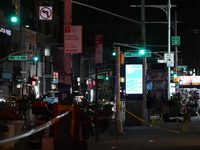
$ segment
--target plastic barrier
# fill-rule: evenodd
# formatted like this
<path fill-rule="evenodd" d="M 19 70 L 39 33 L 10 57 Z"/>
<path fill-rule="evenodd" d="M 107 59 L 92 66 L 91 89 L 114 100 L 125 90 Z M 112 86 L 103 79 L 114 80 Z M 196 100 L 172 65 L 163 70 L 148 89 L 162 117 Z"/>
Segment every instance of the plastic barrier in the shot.
<path fill-rule="evenodd" d="M 129 114 L 142 122 L 143 122 L 152 126 L 159 129 L 171 132 L 178 133 L 185 133 L 181 131 L 172 130 L 160 127 L 154 124 L 149 123 L 144 120 L 133 114 L 127 110 L 122 106 L 120 107 Z M 185 131 L 187 130 L 182 130 Z M 186 127 L 185 126 L 185 128 L 186 128 Z"/>

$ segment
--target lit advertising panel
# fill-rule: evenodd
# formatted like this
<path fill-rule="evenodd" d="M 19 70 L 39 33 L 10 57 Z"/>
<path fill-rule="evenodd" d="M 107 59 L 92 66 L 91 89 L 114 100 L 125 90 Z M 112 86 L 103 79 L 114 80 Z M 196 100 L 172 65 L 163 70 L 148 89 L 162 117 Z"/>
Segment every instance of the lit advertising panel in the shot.
<path fill-rule="evenodd" d="M 143 92 L 142 76 L 143 72 L 142 74 L 142 65 L 140 64 L 126 64 L 126 94 L 142 94 Z"/>
<path fill-rule="evenodd" d="M 200 76 L 179 76 L 180 81 L 180 85 L 200 85 Z"/>

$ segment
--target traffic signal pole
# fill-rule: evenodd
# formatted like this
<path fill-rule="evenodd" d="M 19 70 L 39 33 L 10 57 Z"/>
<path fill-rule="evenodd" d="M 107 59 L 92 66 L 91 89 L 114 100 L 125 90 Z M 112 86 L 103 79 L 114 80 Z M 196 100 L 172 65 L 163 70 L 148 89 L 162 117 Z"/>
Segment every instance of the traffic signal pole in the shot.
<path fill-rule="evenodd" d="M 117 130 L 117 134 L 120 133 L 122 133 L 122 123 L 120 115 L 120 104 L 121 104 L 120 100 L 121 102 L 120 97 L 120 47 L 117 47 L 116 50 L 116 116 Z"/>
<path fill-rule="evenodd" d="M 168 14 L 167 12 L 168 22 L 168 53 L 171 53 L 171 41 L 170 43 L 171 39 L 170 41 L 171 37 L 171 0 L 168 0 L 168 6 L 167 7 L 168 11 L 167 9 Z M 170 93 L 171 89 L 170 82 L 170 74 L 171 70 L 170 72 L 171 68 L 169 66 L 168 69 L 168 101 L 170 98 Z"/>
<path fill-rule="evenodd" d="M 142 47 L 146 50 L 146 30 L 145 15 L 145 0 L 142 0 L 141 3 L 141 43 Z M 143 90 L 142 88 L 143 92 L 142 108 L 142 113 L 141 115 L 143 119 L 145 118 L 146 98 L 146 62 L 147 64 L 146 60 L 146 56 L 143 57 L 143 63 L 142 61 L 143 67 L 143 74 L 142 72 L 143 80 L 142 84 Z"/>

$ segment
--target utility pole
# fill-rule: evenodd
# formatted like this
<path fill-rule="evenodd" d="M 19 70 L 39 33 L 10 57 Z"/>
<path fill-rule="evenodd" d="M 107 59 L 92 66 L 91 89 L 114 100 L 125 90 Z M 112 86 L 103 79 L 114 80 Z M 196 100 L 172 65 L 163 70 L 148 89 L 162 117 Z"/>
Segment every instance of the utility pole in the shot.
<path fill-rule="evenodd" d="M 168 53 L 171 53 L 171 7 L 175 7 L 177 5 L 171 5 L 171 0 L 168 0 L 168 2 L 167 6 L 165 5 L 145 5 L 143 0 L 141 1 L 142 5 L 131 5 L 131 7 L 146 7 L 157 8 L 161 9 L 166 13 L 168 22 Z M 170 99 L 170 67 L 168 67 L 168 99 Z M 145 26 L 141 24 L 142 26 L 142 30 L 144 31 Z M 144 10 L 144 9 L 145 8 L 141 9 Z M 142 11 L 142 12 L 146 13 L 143 11 Z"/>
<path fill-rule="evenodd" d="M 170 43 L 171 39 L 171 0 L 168 0 L 167 10 L 168 8 L 167 12 L 169 13 L 167 13 L 168 21 L 168 53 L 171 53 L 171 41 Z M 171 74 L 170 76 L 171 72 L 170 69 L 171 69 L 169 65 L 168 70 L 168 101 L 170 98 L 170 93 L 171 89 L 170 84 L 170 78 Z"/>
<path fill-rule="evenodd" d="M 53 115 L 56 116 L 66 111 L 71 111 L 71 113 L 69 114 L 61 120 L 56 124 L 54 126 L 54 149 L 69 149 L 73 147 L 75 142 L 75 137 L 77 137 L 77 132 L 79 132 L 79 129 L 75 128 L 74 127 L 73 125 L 77 123 L 72 122 L 72 116 L 75 116 L 72 106 L 71 101 L 72 103 L 72 58 L 71 53 L 65 53 L 65 50 L 63 50 L 63 64 L 59 64 L 61 65 L 59 66 L 64 73 L 63 78 L 64 82 L 59 80 L 58 90 L 59 92 L 59 98 L 58 96 L 59 103 L 54 105 L 53 106 Z M 63 33 L 66 33 L 65 32 L 65 27 L 72 24 L 72 4 L 71 0 L 64 0 L 64 20 Z M 64 40 L 64 46 L 65 44 L 65 35 L 63 36 Z M 75 130 L 73 129 L 78 129 L 76 133 L 74 132 Z M 59 73 L 60 77 L 61 73 Z M 78 109 L 77 112 L 78 114 Z M 71 135 L 74 134 L 73 136 Z"/>
<path fill-rule="evenodd" d="M 145 16 L 145 0 L 142 0 L 141 3 L 141 27 L 142 25 L 141 30 L 141 43 L 142 47 L 146 50 L 146 31 Z M 142 118 L 144 118 L 145 107 L 146 105 L 146 62 L 147 64 L 146 60 L 146 56 L 143 57 L 143 63 L 142 61 L 143 65 L 143 90 L 142 88 L 143 92 L 143 96 L 142 107 Z"/>
<path fill-rule="evenodd" d="M 178 48 L 176 44 L 175 46 L 175 73 L 177 73 L 178 63 Z M 177 14 L 175 11 L 175 16 L 174 27 L 174 31 L 176 37 L 177 35 Z"/>
<path fill-rule="evenodd" d="M 116 50 L 116 116 L 117 130 L 117 134 L 120 133 L 122 133 L 122 124 L 120 114 L 120 102 L 121 104 L 120 99 L 120 47 L 117 47 Z"/>

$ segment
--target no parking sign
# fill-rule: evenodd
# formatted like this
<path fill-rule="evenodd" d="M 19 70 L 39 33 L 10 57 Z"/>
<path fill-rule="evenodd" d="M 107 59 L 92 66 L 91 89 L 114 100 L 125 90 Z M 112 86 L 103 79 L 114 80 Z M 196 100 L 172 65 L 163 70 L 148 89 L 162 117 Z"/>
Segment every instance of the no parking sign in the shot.
<path fill-rule="evenodd" d="M 42 20 L 52 20 L 52 7 L 50 6 L 40 6 L 39 11 L 39 19 Z"/>

